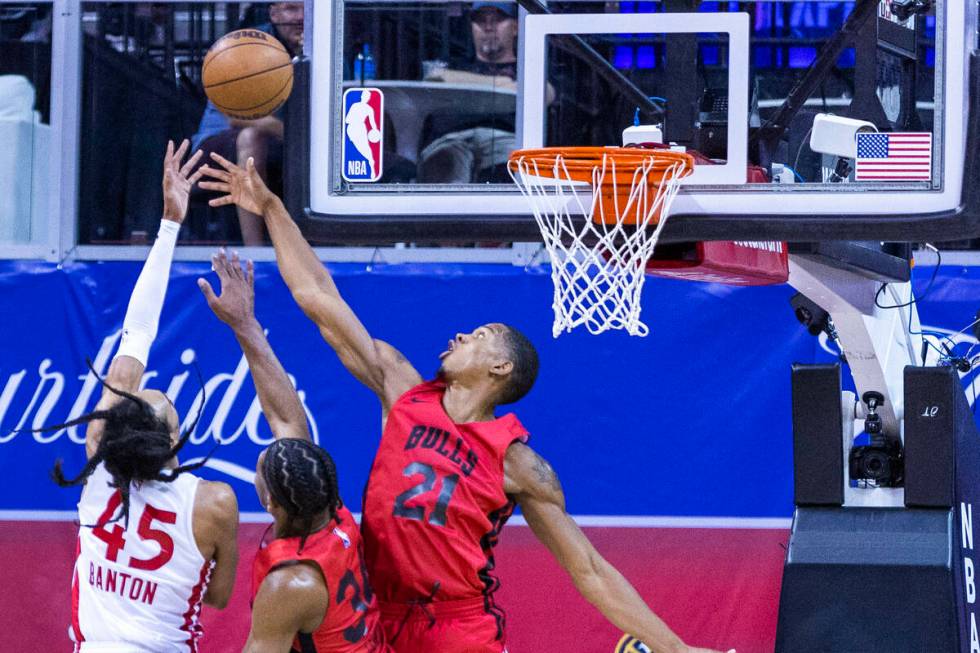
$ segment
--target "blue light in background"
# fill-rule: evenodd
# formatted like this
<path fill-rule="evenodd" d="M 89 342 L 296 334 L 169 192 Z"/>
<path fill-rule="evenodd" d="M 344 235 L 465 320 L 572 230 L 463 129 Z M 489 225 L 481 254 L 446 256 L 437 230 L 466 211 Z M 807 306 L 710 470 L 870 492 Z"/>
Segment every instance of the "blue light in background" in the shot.
<path fill-rule="evenodd" d="M 773 66 L 773 54 L 774 48 L 767 46 L 756 46 L 752 48 L 753 62 L 754 67 L 759 68 L 768 68 Z"/>
<path fill-rule="evenodd" d="M 633 67 L 633 48 L 625 45 L 619 45 L 614 47 L 613 64 L 616 68 L 623 69 L 629 69 Z"/>
<path fill-rule="evenodd" d="M 811 66 L 817 55 L 817 51 L 816 47 L 800 46 L 789 47 L 789 68 L 805 68 Z"/>
<path fill-rule="evenodd" d="M 647 1 L 623 1 L 619 3 L 619 13 L 652 13 L 656 12 L 656 4 L 658 3 Z"/>
<path fill-rule="evenodd" d="M 800 38 L 810 38 L 828 35 L 840 26 L 854 8 L 854 2 L 826 2 L 799 1 L 795 2 L 759 2 L 755 4 L 754 19 L 754 30 L 758 34 L 794 36 Z"/>
<path fill-rule="evenodd" d="M 703 12 L 739 12 L 741 9 L 737 1 L 721 1 L 709 0 L 704 2 L 698 7 L 698 11 Z"/>
<path fill-rule="evenodd" d="M 810 0 L 799 0 L 791 2 L 769 1 L 756 2 L 754 8 L 753 35 L 805 39 L 819 39 L 827 37 L 839 28 L 854 9 L 855 3 L 851 1 L 814 2 Z M 817 56 L 818 47 L 808 45 L 791 45 L 786 47 L 758 45 L 752 48 L 753 66 L 760 68 L 805 68 L 811 65 Z M 648 46 L 641 46 L 636 52 L 631 46 L 616 46 L 614 53 L 614 65 L 618 68 L 656 68 L 656 53 Z M 706 0 L 698 7 L 698 11 L 709 13 L 741 10 L 739 3 L 734 0 Z M 660 10 L 656 2 L 634 1 L 619 2 L 619 13 L 652 13 Z M 701 57 L 704 65 L 723 65 L 723 54 L 718 46 L 701 45 Z M 855 52 L 847 48 L 836 62 L 839 69 L 849 69 L 855 67 Z M 935 16 L 926 16 L 923 38 L 934 38 L 936 25 Z M 935 64 L 934 48 L 926 48 L 925 65 L 932 68 Z"/>
<path fill-rule="evenodd" d="M 636 51 L 636 67 L 639 69 L 652 69 L 656 67 L 656 55 L 654 45 L 640 45 Z"/>
<path fill-rule="evenodd" d="M 717 45 L 701 45 L 700 50 L 701 62 L 707 66 L 715 66 L 720 64 L 720 47 Z"/>

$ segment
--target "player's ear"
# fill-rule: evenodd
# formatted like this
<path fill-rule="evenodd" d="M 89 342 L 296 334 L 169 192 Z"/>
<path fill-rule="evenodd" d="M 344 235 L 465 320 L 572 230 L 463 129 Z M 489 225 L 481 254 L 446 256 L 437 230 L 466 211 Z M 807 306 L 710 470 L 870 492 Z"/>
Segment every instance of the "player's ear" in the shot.
<path fill-rule="evenodd" d="M 492 365 L 490 371 L 491 375 L 502 378 L 508 376 L 513 370 L 514 365 L 512 361 L 500 359 Z"/>
<path fill-rule="evenodd" d="M 268 512 L 273 516 L 277 516 L 279 512 L 283 512 L 282 508 L 276 501 L 269 492 L 266 492 L 265 499 L 265 506 Z"/>

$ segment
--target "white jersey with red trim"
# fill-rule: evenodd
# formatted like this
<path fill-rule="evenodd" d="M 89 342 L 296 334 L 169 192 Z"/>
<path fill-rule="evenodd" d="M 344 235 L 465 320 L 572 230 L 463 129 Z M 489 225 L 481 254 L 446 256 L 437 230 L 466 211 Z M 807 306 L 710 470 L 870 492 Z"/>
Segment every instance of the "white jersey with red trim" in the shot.
<path fill-rule="evenodd" d="M 72 586 L 72 623 L 69 630 L 77 653 L 195 652 L 202 632 L 198 619 L 212 564 L 204 559 L 196 543 L 192 526 L 195 497 L 200 478 L 184 473 L 172 483 L 148 482 L 131 488 L 128 526 L 123 520 L 110 521 L 121 514 L 121 493 L 109 485 L 111 477 L 103 464 L 87 479 L 78 506 L 80 527 Z"/>

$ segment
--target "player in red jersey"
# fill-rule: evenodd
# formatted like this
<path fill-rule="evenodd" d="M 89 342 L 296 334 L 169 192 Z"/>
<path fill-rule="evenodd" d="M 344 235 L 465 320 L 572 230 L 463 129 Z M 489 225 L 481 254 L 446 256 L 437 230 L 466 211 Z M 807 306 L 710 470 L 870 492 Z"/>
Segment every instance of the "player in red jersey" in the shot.
<path fill-rule="evenodd" d="M 223 251 L 211 260 L 221 282 L 221 296 L 217 296 L 204 278 L 198 282 L 213 312 L 232 329 L 247 359 L 264 415 L 276 440 L 258 458 L 255 486 L 261 502 L 274 519 L 275 538 L 259 551 L 252 566 L 252 623 L 245 653 L 283 653 L 291 650 L 304 653 L 386 653 L 376 605 L 365 575 L 360 532 L 352 516 L 340 499 L 334 462 L 326 451 L 312 442 L 304 409 L 297 393 L 271 347 L 254 313 L 254 270 L 251 261 L 243 272 L 236 253 L 229 261 Z"/>
<path fill-rule="evenodd" d="M 159 652 L 196 651 L 202 631 L 198 621 L 202 602 L 222 609 L 227 605 L 234 584 L 238 555 L 237 543 L 238 509 L 234 491 L 225 483 L 204 481 L 189 473 L 204 463 L 180 465 L 176 457 L 194 430 L 193 424 L 181 434 L 179 416 L 167 396 L 158 390 L 140 390 L 149 352 L 157 333 L 178 232 L 186 215 L 189 192 L 198 175 L 190 174 L 200 156 L 199 152 L 181 165 L 190 143 L 186 141 L 177 149 L 169 142 L 164 162 L 163 183 L 164 207 L 160 230 L 135 285 L 126 312 L 120 344 L 103 384 L 104 389 L 95 411 L 51 430 L 74 424 L 87 424 L 85 439 L 87 464 L 74 479 L 65 479 L 59 461 L 54 470 L 55 480 L 62 486 L 85 484 L 77 507 L 80 523 L 72 587 L 72 622 L 69 632 L 77 651 L 136 651 Z"/>
<path fill-rule="evenodd" d="M 495 407 L 519 400 L 532 386 L 537 374 L 537 356 L 531 343 L 513 327 L 490 323 L 450 340 L 437 380 L 425 383 L 412 365 L 391 344 L 373 339 L 341 296 L 335 284 L 280 201 L 264 184 L 249 162 L 245 170 L 219 157 L 212 157 L 223 169 L 201 168 L 214 182 L 202 182 L 201 187 L 226 193 L 211 205 L 236 204 L 263 216 L 274 245 L 280 272 L 304 313 L 313 320 L 349 371 L 377 394 L 382 403 L 383 434 L 365 494 L 363 529 L 369 574 L 378 594 L 385 634 L 398 653 L 446 653 L 505 652 L 504 614 L 494 603 L 493 549 L 502 527 L 516 505 L 520 506 L 527 523 L 572 577 L 578 590 L 615 625 L 659 652 L 709 653 L 686 645 L 645 603 L 629 582 L 600 555 L 566 512 L 561 486 L 551 466 L 527 445 L 527 432 L 513 414 L 495 419 Z"/>

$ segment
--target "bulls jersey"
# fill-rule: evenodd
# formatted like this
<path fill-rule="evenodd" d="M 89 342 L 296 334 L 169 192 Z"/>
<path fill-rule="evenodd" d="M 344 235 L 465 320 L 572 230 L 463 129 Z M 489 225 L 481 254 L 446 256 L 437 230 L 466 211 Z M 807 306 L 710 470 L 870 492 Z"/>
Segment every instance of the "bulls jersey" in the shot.
<path fill-rule="evenodd" d="M 483 597 L 486 611 L 502 619 L 491 598 L 499 583 L 492 574 L 494 568 L 493 549 L 501 529 L 515 507 L 504 491 L 504 458 L 508 447 L 516 441 L 527 441 L 527 432 L 513 413 L 489 422 L 455 424 L 441 406 L 446 384 L 438 380 L 417 385 L 398 399 L 390 411 L 365 492 L 362 527 L 369 574 L 383 604 L 416 602 L 420 600 L 453 601 Z"/>
<path fill-rule="evenodd" d="M 128 526 L 124 520 L 110 521 L 121 514 L 121 492 L 109 485 L 111 478 L 104 465 L 99 465 L 87 481 L 78 504 L 80 526 L 72 587 L 72 621 L 70 635 L 80 653 L 195 652 L 202 632 L 198 619 L 212 563 L 204 559 L 194 538 L 192 522 L 195 497 L 200 479 L 190 474 L 181 474 L 173 483 L 151 482 L 131 487 Z"/>
<path fill-rule="evenodd" d="M 252 598 L 253 602 L 264 578 L 274 569 L 301 561 L 309 561 L 317 564 L 326 582 L 329 599 L 327 612 L 321 625 L 311 634 L 298 633 L 293 646 L 295 651 L 303 653 L 366 653 L 384 651 L 383 637 L 378 626 L 378 616 L 373 594 L 365 573 L 361 539 L 358 528 L 350 512 L 345 507 L 338 510 L 338 519 L 308 537 L 300 552 L 300 537 L 274 539 L 261 549 L 253 562 L 252 585 Z"/>

